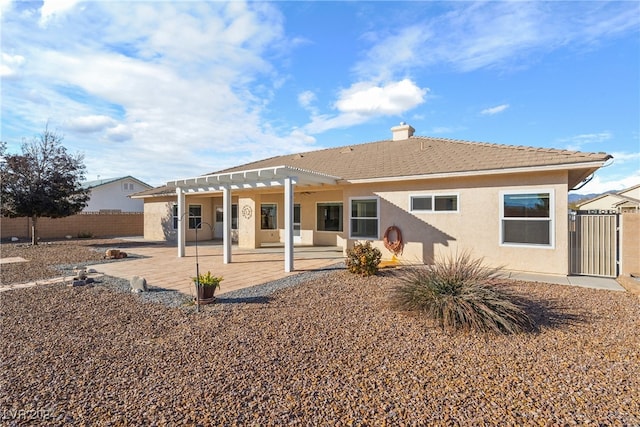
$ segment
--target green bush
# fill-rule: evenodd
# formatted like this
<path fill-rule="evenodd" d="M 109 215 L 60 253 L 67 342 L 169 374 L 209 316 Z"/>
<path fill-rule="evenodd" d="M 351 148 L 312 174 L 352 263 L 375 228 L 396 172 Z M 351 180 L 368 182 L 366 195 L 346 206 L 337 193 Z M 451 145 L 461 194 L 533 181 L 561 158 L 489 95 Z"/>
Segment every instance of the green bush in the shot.
<path fill-rule="evenodd" d="M 79 237 L 77 238 L 94 238 L 93 233 L 86 231 L 82 231 L 84 232 L 79 232 L 77 236 Z"/>
<path fill-rule="evenodd" d="M 349 272 L 363 276 L 369 276 L 374 275 L 377 273 L 382 255 L 380 250 L 371 246 L 371 242 L 368 241 L 364 243 L 357 242 L 352 249 L 347 250 L 346 266 Z"/>
<path fill-rule="evenodd" d="M 206 274 L 200 274 L 196 277 L 192 277 L 193 283 L 198 283 L 202 286 L 211 286 L 217 288 L 221 287 L 220 283 L 223 279 L 223 277 L 213 276 L 209 270 Z"/>
<path fill-rule="evenodd" d="M 394 290 L 394 299 L 399 308 L 424 312 L 433 319 L 444 329 L 467 329 L 486 332 L 491 331 L 506 334 L 521 332 L 533 327 L 531 319 L 510 293 L 503 289 L 498 289 L 495 284 L 501 276 L 499 268 L 486 268 L 482 259 L 472 259 L 468 252 L 458 255 L 452 255 L 436 260 L 434 265 L 409 268 L 402 277 L 402 284 Z"/>

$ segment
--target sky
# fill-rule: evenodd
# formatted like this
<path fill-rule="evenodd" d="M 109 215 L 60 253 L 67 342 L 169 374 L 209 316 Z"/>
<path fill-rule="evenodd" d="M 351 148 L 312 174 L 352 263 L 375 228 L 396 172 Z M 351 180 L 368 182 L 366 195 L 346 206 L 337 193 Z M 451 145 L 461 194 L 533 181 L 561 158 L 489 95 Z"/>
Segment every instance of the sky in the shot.
<path fill-rule="evenodd" d="M 610 153 L 615 159 L 597 172 L 591 181 L 575 193 L 584 194 L 624 189 L 640 183 L 640 2 L 555 1 L 549 2 L 322 1 L 318 2 L 279 1 L 231 2 L 177 1 L 92 1 L 70 0 L 20 1 L 0 0 L 1 64 L 1 140 L 7 142 L 9 153 L 19 153 L 21 144 L 40 134 L 46 126 L 64 136 L 63 144 L 71 154 L 83 154 L 89 180 L 131 175 L 155 187 L 175 179 L 197 176 L 273 156 L 392 138 L 390 128 L 404 121 L 414 127 L 416 136 L 430 136 L 502 144 Z"/>

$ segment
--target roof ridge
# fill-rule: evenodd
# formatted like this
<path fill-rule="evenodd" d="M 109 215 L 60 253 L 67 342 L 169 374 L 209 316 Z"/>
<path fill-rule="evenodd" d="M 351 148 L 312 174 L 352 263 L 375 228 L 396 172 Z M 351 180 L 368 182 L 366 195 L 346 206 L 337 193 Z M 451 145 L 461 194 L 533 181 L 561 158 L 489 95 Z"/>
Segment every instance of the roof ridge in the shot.
<path fill-rule="evenodd" d="M 537 147 L 524 145 L 506 144 L 495 143 L 480 141 L 474 141 L 450 138 L 443 137 L 421 136 L 413 136 L 412 138 L 420 139 L 439 140 L 449 142 L 464 144 L 484 146 L 493 147 L 503 149 L 515 149 L 534 152 L 546 152 L 569 155 L 578 154 L 592 155 L 593 154 L 607 154 L 604 152 L 585 152 L 581 151 L 543 147 Z"/>

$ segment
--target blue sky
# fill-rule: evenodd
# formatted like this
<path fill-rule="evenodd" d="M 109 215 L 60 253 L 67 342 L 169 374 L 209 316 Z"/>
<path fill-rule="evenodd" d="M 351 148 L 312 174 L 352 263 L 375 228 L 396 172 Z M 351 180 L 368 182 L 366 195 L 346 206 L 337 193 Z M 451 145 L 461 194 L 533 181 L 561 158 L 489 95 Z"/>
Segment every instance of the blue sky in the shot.
<path fill-rule="evenodd" d="M 45 124 L 64 135 L 64 145 L 73 153 L 84 153 L 88 179 L 132 175 L 154 186 L 170 180 L 189 177 L 276 155 L 391 138 L 390 128 L 405 120 L 421 135 L 477 141 L 609 153 L 615 157 L 580 193 L 623 189 L 640 183 L 640 2 L 498 2 L 300 2 L 100 1 L 50 0 L 33 2 L 0 0 L 1 48 L 1 138 L 16 153 L 23 139 L 40 134 Z"/>

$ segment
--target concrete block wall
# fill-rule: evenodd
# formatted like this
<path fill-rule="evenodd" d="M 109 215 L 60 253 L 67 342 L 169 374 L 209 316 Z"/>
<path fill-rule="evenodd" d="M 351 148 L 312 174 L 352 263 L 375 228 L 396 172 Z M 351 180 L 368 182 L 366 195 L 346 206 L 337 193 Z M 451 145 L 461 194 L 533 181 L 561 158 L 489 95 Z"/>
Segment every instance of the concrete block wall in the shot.
<path fill-rule="evenodd" d="M 75 238 L 81 235 L 89 235 L 96 237 L 142 236 L 144 231 L 144 213 L 82 213 L 64 218 L 50 218 L 44 217 L 38 219 L 38 234 L 41 239 L 58 239 L 70 235 Z M 16 237 L 23 239 L 31 239 L 31 221 L 28 217 L 13 218 L 1 217 L 0 222 L 0 234 L 2 239 Z"/>
<path fill-rule="evenodd" d="M 621 267 L 620 276 L 628 276 L 632 273 L 636 274 L 640 273 L 640 213 L 622 213 L 621 218 L 622 231 L 620 235 L 621 261 Z"/>

